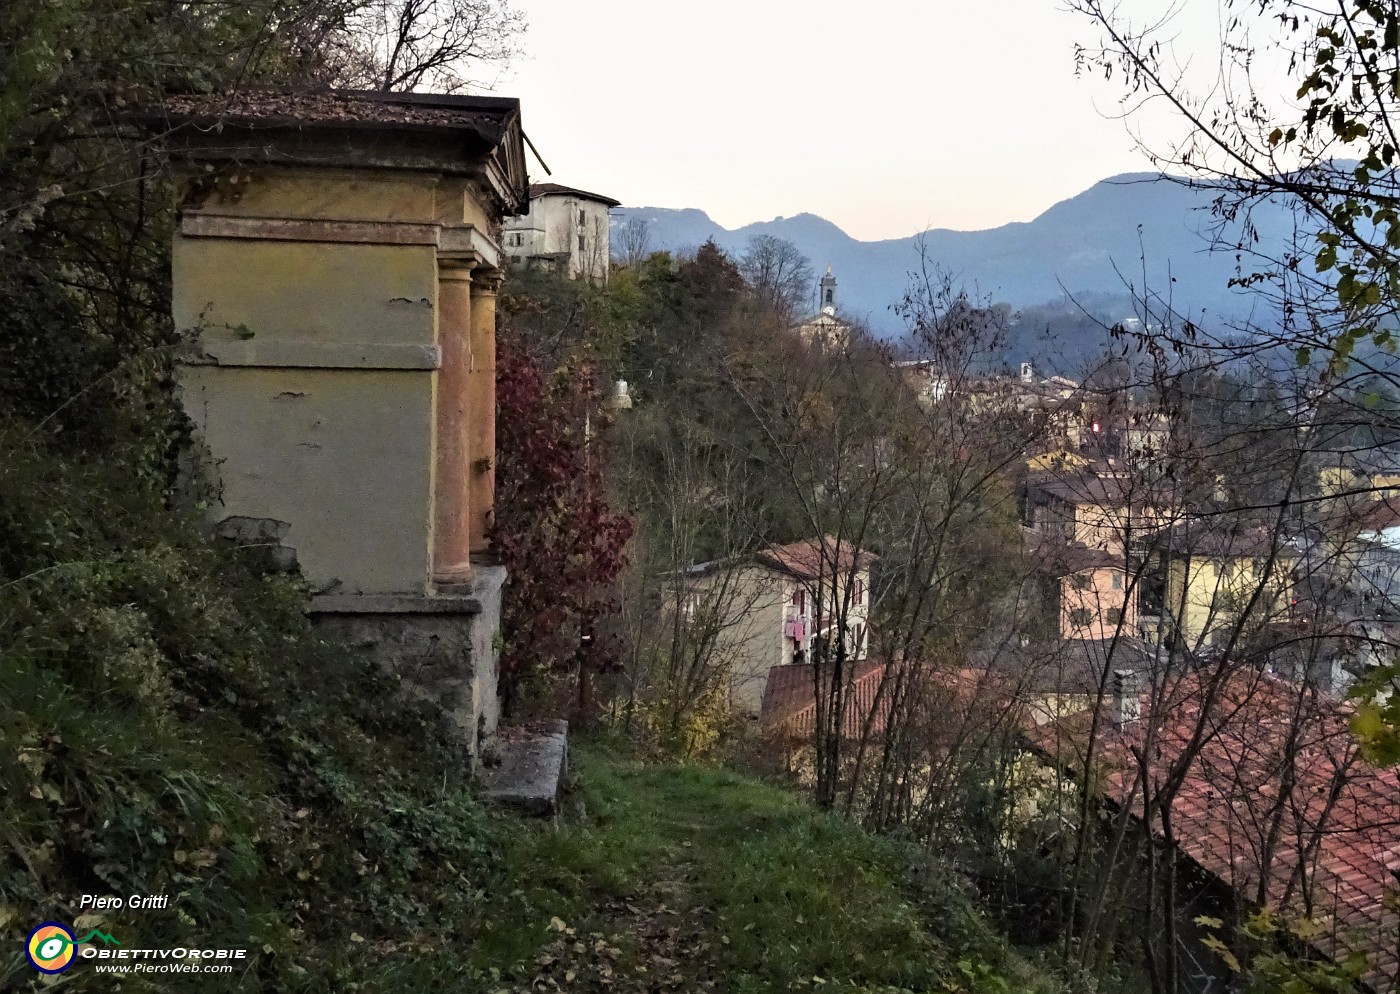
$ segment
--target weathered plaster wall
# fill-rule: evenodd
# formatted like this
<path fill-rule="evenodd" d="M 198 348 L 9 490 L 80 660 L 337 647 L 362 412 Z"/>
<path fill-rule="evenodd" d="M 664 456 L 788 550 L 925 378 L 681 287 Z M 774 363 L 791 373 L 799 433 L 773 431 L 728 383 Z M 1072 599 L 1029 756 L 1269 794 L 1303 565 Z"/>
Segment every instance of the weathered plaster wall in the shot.
<path fill-rule="evenodd" d="M 417 222 L 455 219 L 439 215 L 456 213 L 455 221 L 470 220 L 462 216 L 460 181 L 448 189 L 433 175 L 327 168 L 291 169 L 253 167 L 231 170 L 195 204 L 200 210 L 226 215 L 261 217 L 296 217 L 327 220 Z M 189 178 L 200 179 L 200 173 L 189 173 Z M 438 205 L 443 199 L 446 203 L 441 211 Z"/>
<path fill-rule="evenodd" d="M 205 344 L 238 343 L 253 350 L 268 342 L 397 344 L 430 347 L 435 341 L 437 294 L 434 249 L 427 245 L 342 244 L 237 238 L 181 237 L 176 237 L 172 262 L 173 294 L 172 313 L 178 329 L 198 329 Z"/>
<path fill-rule="evenodd" d="M 315 590 L 308 613 L 329 634 L 354 644 L 403 677 L 407 689 L 438 702 L 462 742 L 475 753 L 498 721 L 496 650 L 503 569 L 471 561 L 493 501 L 488 471 L 472 477 L 472 460 L 495 461 L 490 419 L 480 412 L 494 410 L 494 311 L 489 302 L 500 275 L 496 235 L 501 215 L 523 207 L 528 188 L 518 102 L 507 99 L 342 93 L 250 96 L 242 105 L 176 109 L 177 127 L 164 115 L 161 122 L 176 169 L 180 218 L 173 245 L 173 318 L 192 343 L 181 377 L 183 400 L 212 456 L 222 498 L 211 511 L 215 531 L 247 547 L 269 546 L 268 568 L 301 568 Z"/>
<path fill-rule="evenodd" d="M 533 198 L 527 216 L 510 220 L 506 226 L 505 249 L 514 262 L 523 262 L 533 256 L 562 255 L 568 258 L 567 273 L 571 278 L 583 275 L 597 281 L 606 281 L 610 260 L 610 219 L 607 204 L 568 194 L 552 193 Z"/>
<path fill-rule="evenodd" d="M 284 544 L 298 549 L 298 560 L 313 589 L 333 588 L 342 592 L 425 592 L 428 580 L 431 492 L 429 449 L 433 417 L 428 377 L 413 371 L 227 368 L 188 366 L 181 378 L 184 404 L 218 463 L 223 505 L 217 516 L 228 513 L 289 523 Z"/>
<path fill-rule="evenodd" d="M 178 327 L 198 337 L 198 353 L 183 378 L 186 405 L 220 464 L 224 513 L 291 523 L 288 539 L 314 588 L 367 593 L 429 593 L 430 581 L 470 582 L 469 552 L 484 551 L 495 436 L 484 412 L 493 409 L 494 310 L 490 276 L 479 307 L 468 284 L 481 270 L 489 219 L 471 180 L 406 173 L 264 167 L 185 175 L 187 197 L 173 248 L 173 315 Z M 446 248 L 446 228 L 468 223 L 476 233 L 466 245 Z M 460 290 L 456 308 L 443 306 L 444 287 Z M 473 346 L 487 361 L 473 362 Z"/>

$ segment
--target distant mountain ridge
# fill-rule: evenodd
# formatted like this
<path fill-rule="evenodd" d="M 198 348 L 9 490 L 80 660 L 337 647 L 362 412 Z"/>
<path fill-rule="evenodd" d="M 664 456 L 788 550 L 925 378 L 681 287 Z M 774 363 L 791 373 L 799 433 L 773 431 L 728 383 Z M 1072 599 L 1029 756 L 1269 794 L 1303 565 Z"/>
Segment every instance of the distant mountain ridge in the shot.
<path fill-rule="evenodd" d="M 635 217 L 648 221 L 652 249 L 693 250 L 710 238 L 727 251 L 738 255 L 753 236 L 770 235 L 790 240 L 808 256 L 818 274 L 830 263 L 838 280 L 841 309 L 886 337 L 900 334 L 903 322 L 889 308 L 902 298 L 910 272 L 919 268 L 921 239 L 929 261 L 957 273 L 966 287 L 1018 308 L 1079 294 L 1129 295 L 1126 279 L 1136 293 L 1169 294 L 1177 310 L 1212 327 L 1250 317 L 1261 321 L 1258 297 L 1228 287 L 1239 266 L 1236 251 L 1209 251 L 1210 236 L 1231 246 L 1242 238 L 1240 224 L 1225 225 L 1210 212 L 1218 191 L 1141 172 L 1111 177 L 1049 208 L 1033 220 L 980 231 L 937 229 L 899 239 L 865 242 L 852 238 L 830 221 L 809 213 L 726 230 L 700 209 L 620 208 L 613 212 L 614 231 Z M 1293 228 L 1294 217 L 1286 204 L 1267 202 L 1256 208 L 1250 219 L 1262 247 L 1282 249 Z"/>

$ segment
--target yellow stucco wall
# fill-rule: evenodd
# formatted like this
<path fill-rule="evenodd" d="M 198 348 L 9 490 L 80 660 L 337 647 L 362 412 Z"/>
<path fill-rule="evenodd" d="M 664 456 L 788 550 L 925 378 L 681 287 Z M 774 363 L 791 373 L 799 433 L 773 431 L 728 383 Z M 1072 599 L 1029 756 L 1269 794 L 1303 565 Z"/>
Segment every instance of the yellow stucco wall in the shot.
<path fill-rule="evenodd" d="M 223 498 L 210 515 L 276 519 L 292 526 L 283 543 L 296 549 L 299 563 L 313 588 L 344 594 L 426 593 L 432 567 L 438 286 L 437 251 L 432 244 L 380 244 L 281 237 L 219 237 L 181 232 L 173 243 L 173 317 L 180 330 L 197 330 L 202 351 L 216 362 L 187 366 L 180 375 L 184 403 L 215 460 Z M 427 175 L 263 168 L 223 181 L 213 192 L 186 204 L 185 218 L 241 218 L 428 224 L 438 215 L 439 180 Z"/>
<path fill-rule="evenodd" d="M 1214 561 L 1199 556 L 1189 560 L 1179 559 L 1172 563 L 1166 588 L 1167 608 L 1176 620 L 1178 630 L 1189 645 L 1208 640 L 1203 637 L 1213 630 L 1232 625 L 1238 621 L 1239 613 L 1264 581 L 1263 562 L 1245 557 Z M 1252 619 L 1259 621 L 1265 620 L 1276 610 L 1286 590 L 1286 578 L 1291 564 L 1282 558 L 1275 562 L 1272 576 L 1255 604 Z"/>
<path fill-rule="evenodd" d="M 432 344 L 435 339 L 437 288 L 435 253 L 430 245 L 371 245 L 176 236 L 173 251 L 173 317 L 179 330 L 202 328 L 205 341 L 279 341 Z"/>
<path fill-rule="evenodd" d="M 318 590 L 340 580 L 336 593 L 422 593 L 427 587 L 430 538 L 431 466 L 429 447 L 433 419 L 429 376 L 414 371 L 223 368 L 197 365 L 186 369 L 182 379 L 183 402 L 217 460 L 224 504 L 214 510 L 216 519 L 231 514 L 289 522 L 292 528 L 282 543 L 295 548 L 307 580 Z"/>
<path fill-rule="evenodd" d="M 375 172 L 329 169 L 292 169 L 256 168 L 228 171 L 198 205 L 200 210 L 224 215 L 263 217 L 293 217 L 324 220 L 430 222 L 438 219 L 439 181 L 436 176 L 407 173 Z M 200 177 L 199 173 L 186 173 L 187 177 Z M 460 190 L 455 199 L 461 200 Z"/>
<path fill-rule="evenodd" d="M 1364 474 L 1345 467 L 1323 467 L 1318 474 L 1318 487 L 1324 497 L 1335 497 L 1341 494 L 1349 495 L 1355 499 L 1383 499 L 1400 495 L 1400 476 L 1382 473 Z"/>
<path fill-rule="evenodd" d="M 492 230 L 493 224 L 484 207 L 481 198 L 472 181 L 458 178 L 447 178 L 442 181 L 436 192 L 435 220 L 451 224 L 470 224 L 484 231 Z"/>
<path fill-rule="evenodd" d="M 472 428 L 466 404 L 443 393 L 442 355 L 467 342 L 477 307 L 450 319 L 442 307 L 443 266 L 476 262 L 478 275 L 488 280 L 494 247 L 482 237 L 494 227 L 477 181 L 409 170 L 316 168 L 264 164 L 182 172 L 182 219 L 173 244 L 173 316 L 177 329 L 197 335 L 199 347 L 181 376 L 185 403 L 215 460 L 224 500 L 210 511 L 213 517 L 273 518 L 291 525 L 283 544 L 294 547 L 310 584 L 342 594 L 426 594 L 453 577 L 435 576 L 436 568 L 463 564 L 441 562 L 439 518 L 452 515 L 454 499 L 466 518 L 468 479 L 440 479 L 439 441 L 451 430 Z M 489 513 L 490 489 L 481 498 L 477 518 Z"/>

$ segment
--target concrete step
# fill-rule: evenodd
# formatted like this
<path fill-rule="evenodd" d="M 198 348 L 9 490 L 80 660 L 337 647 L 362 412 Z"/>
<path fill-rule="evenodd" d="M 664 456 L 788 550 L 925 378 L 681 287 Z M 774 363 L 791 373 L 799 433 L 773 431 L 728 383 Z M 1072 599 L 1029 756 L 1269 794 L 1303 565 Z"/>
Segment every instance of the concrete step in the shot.
<path fill-rule="evenodd" d="M 533 816 L 552 817 L 557 815 L 568 760 L 567 721 L 557 719 L 533 722 L 500 729 L 495 742 L 495 752 L 500 762 L 484 765 L 479 775 L 484 796 L 496 803 Z"/>

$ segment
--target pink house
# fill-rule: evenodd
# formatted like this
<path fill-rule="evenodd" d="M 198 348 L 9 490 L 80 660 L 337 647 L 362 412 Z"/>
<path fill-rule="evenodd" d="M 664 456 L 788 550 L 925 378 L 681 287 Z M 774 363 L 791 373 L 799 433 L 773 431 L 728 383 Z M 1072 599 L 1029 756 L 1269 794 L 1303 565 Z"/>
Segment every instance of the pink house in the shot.
<path fill-rule="evenodd" d="M 1061 639 L 1104 640 L 1113 638 L 1117 634 L 1134 637 L 1137 633 L 1138 617 L 1136 598 L 1130 588 L 1131 580 L 1124 557 L 1077 543 L 1062 547 L 1042 547 L 1037 554 L 1051 582 L 1051 602 L 1055 607 Z"/>

